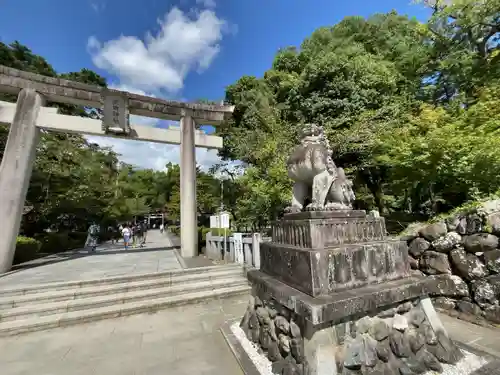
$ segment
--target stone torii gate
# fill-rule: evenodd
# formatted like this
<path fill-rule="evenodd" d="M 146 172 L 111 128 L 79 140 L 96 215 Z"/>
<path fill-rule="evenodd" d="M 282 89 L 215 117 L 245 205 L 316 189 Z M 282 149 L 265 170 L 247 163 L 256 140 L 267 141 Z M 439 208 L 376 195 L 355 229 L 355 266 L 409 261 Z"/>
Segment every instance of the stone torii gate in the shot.
<path fill-rule="evenodd" d="M 234 106 L 198 104 L 164 100 L 67 80 L 39 75 L 10 68 L 0 65 L 0 92 L 18 95 L 17 104 L 0 102 L 0 124 L 6 124 L 11 126 L 0 169 L 0 273 L 6 272 L 11 268 L 15 251 L 16 237 L 18 233 L 26 195 L 33 167 L 40 129 L 54 131 L 111 137 L 171 144 L 180 144 L 181 152 L 181 252 L 183 257 L 192 257 L 197 254 L 196 173 L 195 147 L 218 149 L 222 147 L 222 138 L 204 133 L 195 129 L 195 121 L 201 124 L 217 126 L 231 117 Z M 57 108 L 42 107 L 46 100 L 51 102 L 72 104 L 104 109 L 103 120 L 57 114 Z M 161 129 L 129 124 L 129 114 L 156 118 L 181 121 L 181 130 Z"/>

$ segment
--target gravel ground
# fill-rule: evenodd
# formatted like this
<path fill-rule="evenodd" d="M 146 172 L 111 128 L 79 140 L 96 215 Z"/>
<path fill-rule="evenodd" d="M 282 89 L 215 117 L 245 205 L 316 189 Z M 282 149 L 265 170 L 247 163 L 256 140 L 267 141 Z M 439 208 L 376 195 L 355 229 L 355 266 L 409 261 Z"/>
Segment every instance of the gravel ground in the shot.
<path fill-rule="evenodd" d="M 469 352 L 462 350 L 464 357 L 455 365 L 443 364 L 443 370 L 442 375 L 468 375 L 477 370 L 486 364 L 487 360 L 483 358 Z M 438 373 L 430 371 L 425 374 L 428 375 L 433 375 Z"/>
<path fill-rule="evenodd" d="M 247 339 L 246 335 L 243 331 L 239 326 L 239 322 L 236 322 L 230 326 L 231 330 L 235 336 L 239 341 L 246 353 L 254 364 L 261 375 L 273 375 L 272 368 L 272 364 L 267 357 L 260 353 L 257 345 Z"/>

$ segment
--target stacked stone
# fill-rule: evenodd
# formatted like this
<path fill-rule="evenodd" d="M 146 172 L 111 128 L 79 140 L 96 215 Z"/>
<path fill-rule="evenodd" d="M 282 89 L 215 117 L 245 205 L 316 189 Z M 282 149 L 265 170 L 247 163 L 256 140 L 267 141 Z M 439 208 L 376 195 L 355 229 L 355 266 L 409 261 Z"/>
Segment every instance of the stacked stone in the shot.
<path fill-rule="evenodd" d="M 403 238 L 408 243 L 410 264 L 413 269 L 439 279 L 451 278 L 454 283 L 448 283 L 448 287 L 440 291 L 433 296 L 436 307 L 444 309 L 457 310 L 463 313 L 481 316 L 495 323 L 500 323 L 500 212 L 488 210 L 488 206 L 493 206 L 496 211 L 499 201 L 493 201 L 474 209 L 454 215 L 444 220 L 431 224 L 411 229 Z"/>
<path fill-rule="evenodd" d="M 343 342 L 343 346 L 339 352 L 343 354 L 336 358 L 339 374 L 348 375 L 406 375 L 421 374 L 431 370 L 442 373 L 442 363 L 454 364 L 462 358 L 462 354 L 442 330 L 435 333 L 423 311 L 415 300 L 415 305 L 409 301 L 381 312 L 375 316 L 366 316 L 355 322 L 343 323 L 343 325 L 351 325 Z M 336 326 L 338 336 L 340 331 L 346 331 L 346 327 Z"/>
<path fill-rule="evenodd" d="M 242 320 L 240 326 L 245 333 L 248 339 L 257 344 L 262 353 L 273 363 L 272 369 L 274 374 L 281 375 L 296 375 L 303 374 L 304 370 L 304 346 L 302 334 L 298 324 L 293 320 L 296 318 L 292 312 L 284 307 L 270 301 L 263 301 L 258 297 L 252 297 Z"/>

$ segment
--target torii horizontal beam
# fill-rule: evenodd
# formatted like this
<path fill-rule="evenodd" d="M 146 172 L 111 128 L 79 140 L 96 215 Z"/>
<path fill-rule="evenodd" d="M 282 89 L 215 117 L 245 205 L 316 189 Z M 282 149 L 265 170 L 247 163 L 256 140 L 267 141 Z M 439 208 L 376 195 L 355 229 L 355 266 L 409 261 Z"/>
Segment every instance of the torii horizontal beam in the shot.
<path fill-rule="evenodd" d="M 146 141 L 168 144 L 180 145 L 181 141 L 181 133 L 180 129 L 164 129 L 132 124 L 130 125 L 131 131 L 127 136 L 118 136 L 104 131 L 100 120 L 74 116 L 58 114 L 56 108 L 46 107 L 42 107 L 36 120 L 36 126 L 43 129 L 52 131 L 68 133 L 75 133 L 87 135 L 110 137 L 129 140 Z M 196 130 L 195 137 L 195 147 L 211 149 L 220 149 L 223 145 L 223 138 L 218 136 L 208 135 L 202 131 Z M 16 103 L 0 101 L 0 124 L 9 125 L 13 122 L 16 108 Z"/>
<path fill-rule="evenodd" d="M 59 78 L 49 77 L 19 70 L 0 65 L 0 92 L 7 92 L 17 95 L 22 89 L 29 88 L 33 89 L 44 96 L 49 101 L 99 108 L 102 106 L 102 94 L 106 91 L 110 94 L 117 93 L 128 97 L 128 107 L 131 114 L 142 116 L 178 121 L 184 116 L 189 116 L 201 125 L 210 125 L 217 126 L 231 117 L 235 106 L 223 105 L 214 105 L 173 101 L 134 94 L 127 92 L 107 89 L 100 86 L 85 84 Z"/>

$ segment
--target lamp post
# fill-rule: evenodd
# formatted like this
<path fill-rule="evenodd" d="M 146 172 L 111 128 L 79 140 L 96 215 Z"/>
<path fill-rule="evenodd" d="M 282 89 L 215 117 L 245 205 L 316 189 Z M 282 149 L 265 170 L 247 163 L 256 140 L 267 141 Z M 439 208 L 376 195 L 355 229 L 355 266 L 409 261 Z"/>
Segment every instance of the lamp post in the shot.
<path fill-rule="evenodd" d="M 120 161 L 117 161 L 116 164 L 116 168 L 117 174 L 116 172 L 115 189 L 115 199 L 119 198 L 118 197 L 119 178 L 120 171 L 121 169 L 121 165 Z"/>

